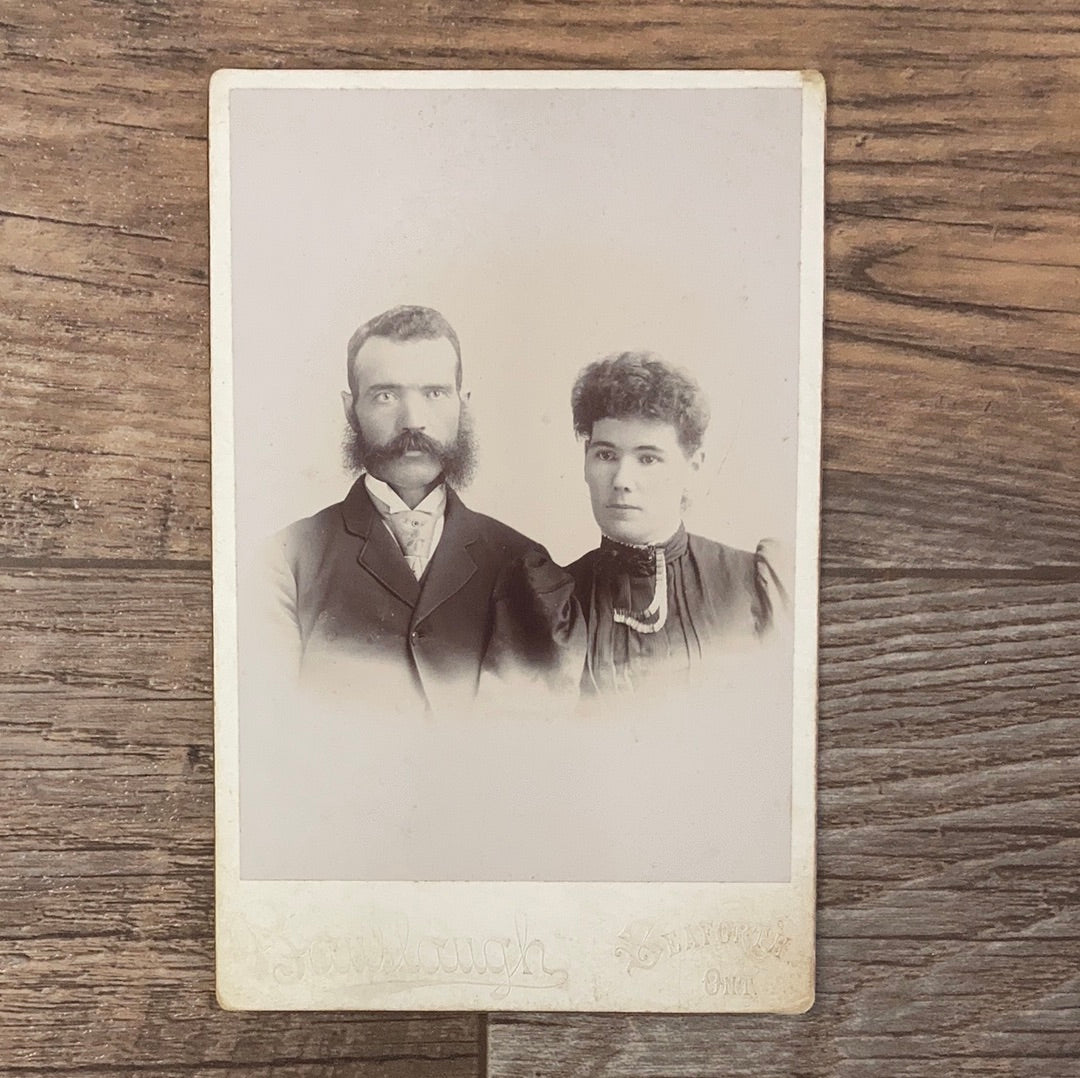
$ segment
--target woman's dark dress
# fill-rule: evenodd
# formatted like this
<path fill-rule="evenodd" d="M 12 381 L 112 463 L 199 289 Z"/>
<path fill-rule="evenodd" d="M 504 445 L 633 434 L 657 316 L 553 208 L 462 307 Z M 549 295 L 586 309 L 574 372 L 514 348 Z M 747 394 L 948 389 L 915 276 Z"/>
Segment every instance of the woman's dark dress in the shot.
<path fill-rule="evenodd" d="M 635 690 L 658 677 L 688 676 L 701 669 L 714 649 L 735 647 L 761 638 L 773 624 L 775 603 L 787 598 L 761 543 L 755 552 L 741 551 L 687 532 L 682 527 L 663 547 L 667 578 L 667 614 L 663 627 L 653 633 L 641 632 L 615 620 L 614 611 L 645 611 L 654 597 L 655 559 L 652 549 L 632 548 L 604 537 L 599 548 L 588 553 L 567 568 L 574 580 L 574 593 L 587 622 L 587 649 L 582 688 L 585 693 L 617 693 Z"/>

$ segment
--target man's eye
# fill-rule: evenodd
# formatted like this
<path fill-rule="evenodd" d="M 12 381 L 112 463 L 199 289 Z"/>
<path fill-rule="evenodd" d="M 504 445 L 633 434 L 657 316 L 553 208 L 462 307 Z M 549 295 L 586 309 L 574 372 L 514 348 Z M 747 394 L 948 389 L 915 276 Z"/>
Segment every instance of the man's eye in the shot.
<path fill-rule="evenodd" d="M 394 395 L 392 391 L 386 390 L 375 392 L 374 396 L 374 400 L 379 403 L 388 403 L 394 399 Z"/>
<path fill-rule="evenodd" d="M 444 388 L 437 387 L 431 388 L 426 392 L 429 399 L 443 399 L 449 395 L 448 391 Z"/>
<path fill-rule="evenodd" d="M 597 459 L 606 462 L 614 460 L 615 458 L 613 451 L 605 449 L 595 450 Z"/>

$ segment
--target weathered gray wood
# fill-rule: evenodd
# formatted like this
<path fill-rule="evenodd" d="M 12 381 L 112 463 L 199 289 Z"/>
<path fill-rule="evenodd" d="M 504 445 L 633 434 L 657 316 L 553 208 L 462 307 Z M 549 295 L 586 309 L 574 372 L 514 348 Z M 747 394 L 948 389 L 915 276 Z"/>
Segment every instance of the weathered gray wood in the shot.
<path fill-rule="evenodd" d="M 996 1074 L 1038 1077 L 1073 1074 L 1080 1058 L 1080 685 L 1080 582 L 1001 580 L 987 583 L 963 577 L 867 577 L 854 583 L 828 578 L 823 591 L 821 655 L 818 996 L 812 1012 L 800 1017 L 493 1016 L 489 1031 L 489 1074 L 503 1078 L 562 1073 L 614 1076 L 799 1074 L 809 1076 Z"/>
<path fill-rule="evenodd" d="M 115 571 L 59 569 L 0 574 L 0 691 L 3 695 L 0 822 L 5 838 L 0 854 L 0 1072 L 6 1075 L 229 1074 L 367 1075 L 391 1078 L 476 1075 L 480 1048 L 478 1017 L 304 1014 L 236 1015 L 219 1011 L 213 995 L 213 762 L 210 668 L 210 586 L 206 571 Z"/>
<path fill-rule="evenodd" d="M 825 422 L 821 772 L 821 941 L 818 1006 L 802 1018 L 521 1016 L 493 1021 L 488 1069 L 495 1075 L 1004 1075 L 1043 1078 L 1076 1074 L 1079 1056 L 1076 604 L 1080 563 L 1077 187 L 1080 15 L 1055 0 L 828 2 L 679 3 L 584 0 L 297 5 L 286 0 L 219 4 L 21 0 L 0 14 L 0 550 L 7 571 L 0 589 L 0 813 L 6 838 L 0 853 L 0 1068 L 4 1073 L 106 1075 L 475 1074 L 484 1060 L 471 1017 L 224 1015 L 212 1003 L 206 109 L 206 78 L 217 66 L 549 66 L 821 68 L 829 88 Z"/>
<path fill-rule="evenodd" d="M 819 997 L 813 1013 L 802 1018 L 497 1017 L 490 1032 L 491 1074 L 859 1074 L 872 1058 L 899 1074 L 944 1073 L 961 1063 L 974 1073 L 1066 1074 L 1077 1058 L 1080 861 L 1080 727 L 1077 723 L 1080 582 L 895 576 L 886 572 L 854 582 L 827 576 L 823 594 L 820 775 L 821 788 Z M 476 1058 L 474 1032 L 465 1018 L 383 1027 L 371 1019 L 236 1016 L 217 1013 L 212 1002 L 212 793 L 207 580 L 203 572 L 58 570 L 9 573 L 2 579 L 3 639 L 20 641 L 0 652 L 0 683 L 7 700 L 0 796 L 8 839 L 2 852 L 5 1002 L 0 1008 L 0 1060 L 32 1067 L 47 1049 L 57 1069 L 122 1063 L 210 1065 L 239 1028 L 258 1029 L 263 1039 L 242 1058 L 254 1070 L 271 1057 L 334 1063 L 411 1052 L 438 1057 L 431 1073 L 468 1073 Z M 48 1020 L 25 1020 L 46 997 Z"/>
<path fill-rule="evenodd" d="M 251 5 L 82 4 L 82 32 L 60 35 L 45 0 L 27 0 L 5 28 L 8 64 L 0 77 L 0 286 L 0 335 L 5 341 L 5 421 L 0 438 L 0 556 L 206 560 L 209 554 L 208 333 L 206 154 L 206 81 L 215 66 L 557 65 L 819 67 L 829 87 L 825 474 L 826 564 L 1030 566 L 1079 563 L 1070 523 L 1080 510 L 1075 447 L 1080 280 L 1075 242 L 1076 124 L 1078 18 L 1047 0 L 1013 11 L 1001 5 L 751 5 L 640 3 L 616 9 L 596 2 L 402 5 L 370 2 L 354 13 L 325 7 L 301 13 L 283 0 Z M 271 46 L 256 28 L 270 24 L 277 34 Z"/>

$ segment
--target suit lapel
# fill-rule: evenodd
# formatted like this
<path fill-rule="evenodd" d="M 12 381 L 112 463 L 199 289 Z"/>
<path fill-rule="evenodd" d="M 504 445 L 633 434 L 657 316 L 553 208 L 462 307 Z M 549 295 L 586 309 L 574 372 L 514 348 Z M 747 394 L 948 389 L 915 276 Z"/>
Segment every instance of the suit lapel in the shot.
<path fill-rule="evenodd" d="M 361 476 L 354 485 L 342 505 L 342 514 L 346 530 L 362 539 L 358 563 L 385 587 L 410 606 L 415 607 L 420 594 L 420 584 L 415 578 L 397 544 L 372 504 Z"/>
<path fill-rule="evenodd" d="M 422 580 L 422 586 L 414 617 L 415 622 L 426 617 L 460 590 L 477 571 L 477 565 L 469 550 L 469 546 L 480 538 L 473 514 L 462 503 L 454 491 L 448 488 L 443 533 Z"/>

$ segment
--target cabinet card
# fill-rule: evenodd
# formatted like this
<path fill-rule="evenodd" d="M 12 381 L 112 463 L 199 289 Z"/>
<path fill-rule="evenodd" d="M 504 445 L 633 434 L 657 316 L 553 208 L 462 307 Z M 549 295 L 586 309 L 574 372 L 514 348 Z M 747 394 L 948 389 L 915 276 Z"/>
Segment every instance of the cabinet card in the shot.
<path fill-rule="evenodd" d="M 225 1008 L 802 1012 L 813 1003 L 816 678 L 822 320 L 824 86 L 808 72 L 342 72 L 220 71 L 210 89 L 218 997 Z"/>

